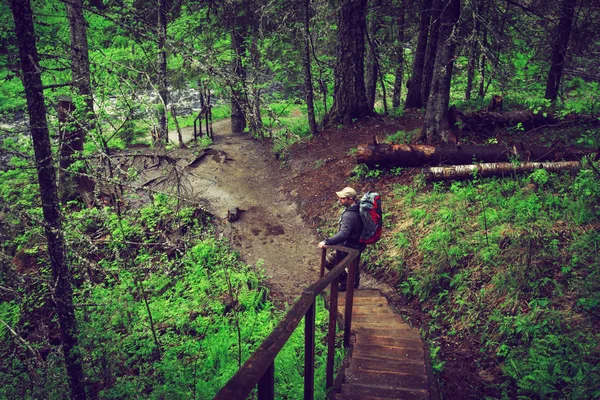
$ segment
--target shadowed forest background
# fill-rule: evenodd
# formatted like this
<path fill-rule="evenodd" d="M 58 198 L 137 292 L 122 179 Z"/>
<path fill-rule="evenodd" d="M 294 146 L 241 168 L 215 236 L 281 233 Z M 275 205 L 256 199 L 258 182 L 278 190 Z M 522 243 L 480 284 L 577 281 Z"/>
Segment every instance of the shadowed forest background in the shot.
<path fill-rule="evenodd" d="M 211 150 L 213 122 L 229 119 L 232 134 L 247 135 L 265 150 L 282 191 L 296 203 L 308 226 L 321 236 L 334 232 L 337 215 L 331 195 L 345 185 L 384 193 L 384 236 L 363 255 L 363 270 L 393 288 L 393 300 L 404 317 L 421 331 L 442 398 L 600 398 L 600 231 L 600 172 L 598 168 L 600 95 L 600 0 L 347 0 L 203 1 L 169 0 L 10 0 L 0 4 L 0 354 L 0 397 L 37 399 L 88 398 L 212 398 L 271 331 L 292 301 L 271 288 L 260 261 L 249 265 L 224 233 L 229 222 L 209 213 L 185 177 Z M 302 398 L 303 338 L 295 334 L 276 360 L 276 398 Z M 327 311 L 320 301 L 317 316 L 317 398 L 326 398 L 323 379 Z M 434 175 L 429 166 L 469 164 L 463 173 Z M 446 153 L 408 165 L 407 152 Z M 161 173 L 147 180 L 143 172 L 154 169 Z M 465 163 L 459 153 L 474 148 Z"/>

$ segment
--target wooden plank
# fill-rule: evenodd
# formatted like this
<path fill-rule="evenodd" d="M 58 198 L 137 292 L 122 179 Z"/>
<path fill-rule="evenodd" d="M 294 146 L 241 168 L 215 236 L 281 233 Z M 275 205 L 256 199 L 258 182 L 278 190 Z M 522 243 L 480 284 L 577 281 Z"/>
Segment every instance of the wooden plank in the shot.
<path fill-rule="evenodd" d="M 372 313 L 357 313 L 359 314 L 353 312 L 353 319 L 356 323 L 361 322 L 377 324 L 383 324 L 392 325 L 396 324 L 404 326 L 408 326 L 400 316 L 394 313 L 388 314 L 378 313 L 380 314 Z"/>
<path fill-rule="evenodd" d="M 362 369 L 378 371 L 382 371 L 410 373 L 418 375 L 422 375 L 426 374 L 426 370 L 424 362 L 415 362 L 413 361 L 409 362 L 390 359 L 365 357 L 358 355 L 354 355 L 349 366 L 356 369 Z"/>
<path fill-rule="evenodd" d="M 367 327 L 355 328 L 355 334 L 367 334 L 381 336 L 393 337 L 414 338 L 421 339 L 419 332 L 415 329 L 406 325 L 402 326 L 386 327 L 380 325 L 373 327 Z"/>
<path fill-rule="evenodd" d="M 392 337 L 373 335 L 364 334 L 360 333 L 356 333 L 355 338 L 355 346 L 368 345 L 375 345 L 396 347 L 401 348 L 418 349 L 422 349 L 423 345 L 421 339 L 413 337 L 409 338 L 399 337 Z"/>
<path fill-rule="evenodd" d="M 351 384 L 355 383 L 359 384 L 367 382 L 371 386 L 375 386 L 389 388 L 416 389 L 428 389 L 427 382 L 427 374 L 419 375 L 408 373 L 388 372 L 359 369 L 349 368 L 345 370 L 345 384 Z"/>
<path fill-rule="evenodd" d="M 414 400 L 428 400 L 429 394 L 429 390 L 419 389 L 401 389 L 395 388 L 391 389 L 368 385 L 350 384 L 343 384 L 341 390 L 342 398 L 345 399 L 350 398 L 350 396 L 355 396 L 354 398 L 362 399 L 367 396 L 370 396 L 378 398 L 391 399 Z"/>
<path fill-rule="evenodd" d="M 424 353 L 423 349 L 408 349 L 374 345 L 363 345 L 354 347 L 353 355 L 371 357 L 400 360 L 424 360 Z"/>

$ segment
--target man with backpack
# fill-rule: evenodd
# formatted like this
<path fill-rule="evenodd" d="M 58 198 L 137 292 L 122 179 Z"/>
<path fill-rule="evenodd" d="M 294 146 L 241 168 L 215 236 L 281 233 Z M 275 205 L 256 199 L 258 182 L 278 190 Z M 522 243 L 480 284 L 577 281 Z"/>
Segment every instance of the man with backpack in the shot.
<path fill-rule="evenodd" d="M 360 264 L 360 255 L 367 245 L 360 241 L 361 235 L 363 231 L 363 223 L 361 218 L 359 205 L 356 191 L 348 186 L 336 193 L 339 202 L 345 209 L 340 218 L 338 231 L 335 235 L 320 242 L 317 247 L 322 248 L 327 245 L 340 245 L 345 246 L 359 250 L 358 265 Z M 347 272 L 345 271 L 340 275 L 339 286 L 339 291 L 345 291 L 347 286 Z M 331 270 L 335 265 L 335 252 L 330 252 L 327 257 L 326 267 Z M 358 288 L 360 278 L 358 266 L 355 276 L 354 288 Z M 340 260 L 347 255 L 342 253 Z"/>

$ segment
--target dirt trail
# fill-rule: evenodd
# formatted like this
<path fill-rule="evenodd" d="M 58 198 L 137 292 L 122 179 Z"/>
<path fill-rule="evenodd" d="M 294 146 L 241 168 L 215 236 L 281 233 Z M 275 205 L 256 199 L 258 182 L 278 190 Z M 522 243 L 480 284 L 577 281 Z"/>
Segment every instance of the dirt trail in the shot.
<path fill-rule="evenodd" d="M 231 133 L 229 119 L 214 124 L 214 143 L 203 157 L 191 168 L 187 168 L 186 185 L 192 189 L 191 196 L 202 203 L 209 212 L 221 219 L 226 227 L 223 234 L 247 263 L 257 265 L 264 261 L 263 266 L 274 294 L 285 302 L 291 303 L 301 293 L 302 289 L 317 279 L 320 260 L 320 252 L 316 245 L 317 239 L 300 217 L 296 204 L 286 199 L 280 183 L 275 177 L 267 160 L 271 156 L 267 148 L 247 134 L 235 135 Z M 227 223 L 227 211 L 236 207 L 240 210 L 236 221 Z M 184 129 L 184 141 L 190 141 L 194 129 Z M 177 132 L 170 132 L 170 139 L 177 143 Z"/>

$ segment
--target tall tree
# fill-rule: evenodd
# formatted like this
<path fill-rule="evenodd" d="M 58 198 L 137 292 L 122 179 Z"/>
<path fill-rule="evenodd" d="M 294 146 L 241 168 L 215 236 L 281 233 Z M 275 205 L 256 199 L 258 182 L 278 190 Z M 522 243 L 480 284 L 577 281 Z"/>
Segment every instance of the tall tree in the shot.
<path fill-rule="evenodd" d="M 417 46 L 413 56 L 412 71 L 410 79 L 410 85 L 408 85 L 408 90 L 404 108 L 406 109 L 413 108 L 421 108 L 423 105 L 422 93 L 423 69 L 425 61 L 431 15 L 432 0 L 422 0 L 422 4 L 420 16 L 419 32 Z"/>
<path fill-rule="evenodd" d="M 455 27 L 460 15 L 460 0 L 443 0 L 442 4 L 441 23 L 439 33 L 439 41 L 435 63 L 431 92 L 428 100 L 424 124 L 422 133 L 430 144 L 436 141 L 440 140 L 445 143 L 451 142 L 453 137 L 452 130 L 448 118 L 448 110 L 451 80 L 452 76 L 454 54 L 457 42 Z"/>
<path fill-rule="evenodd" d="M 548 76 L 545 94 L 545 98 L 554 101 L 556 100 L 562 76 L 567 49 L 571 32 L 576 2 L 576 0 L 563 0 L 561 17 L 555 33 L 552 49 L 551 64 Z"/>
<path fill-rule="evenodd" d="M 78 193 L 89 206 L 93 201 L 94 181 L 83 174 L 74 177 L 66 172 L 74 161 L 72 157 L 75 152 L 82 151 L 86 135 L 90 130 L 95 120 L 92 91 L 86 22 L 84 17 L 82 0 L 71 0 L 64 3 L 69 21 L 71 46 L 71 72 L 72 86 L 82 101 L 79 106 L 79 111 L 68 117 L 74 117 L 74 126 L 70 129 L 62 129 L 61 142 L 62 154 L 61 154 L 59 178 L 61 194 L 61 201 L 65 202 Z M 71 188 L 78 189 L 76 193 L 71 192 Z M 72 105 L 66 107 L 71 112 Z"/>
<path fill-rule="evenodd" d="M 244 131 L 246 127 L 246 111 L 248 108 L 247 98 L 244 91 L 246 76 L 246 70 L 244 63 L 246 49 L 247 29 L 247 16 L 245 12 L 237 9 L 237 7 L 233 7 L 233 9 L 226 11 L 231 31 L 231 44 L 233 52 L 232 67 L 234 78 L 231 85 L 231 128 L 233 133 L 240 133 Z"/>
<path fill-rule="evenodd" d="M 158 0 L 157 25 L 158 49 L 158 66 L 157 70 L 158 90 L 160 103 L 159 108 L 158 123 L 158 133 L 157 137 L 159 144 L 166 145 L 168 141 L 168 117 L 167 119 L 169 97 L 167 75 L 167 59 L 166 50 L 167 28 L 167 0 Z"/>
<path fill-rule="evenodd" d="M 21 63 L 23 85 L 25 89 L 33 144 L 45 225 L 45 232 L 54 285 L 54 299 L 59 323 L 62 348 L 72 399 L 85 399 L 86 395 L 84 386 L 82 365 L 75 349 L 78 334 L 74 310 L 72 288 L 70 282 L 70 272 L 66 264 L 65 245 L 61 224 L 56 182 L 56 172 L 52 162 L 52 152 L 46 116 L 46 111 L 32 12 L 29 0 L 11 0 L 10 4 L 13 16 Z"/>
<path fill-rule="evenodd" d="M 404 42 L 405 32 L 406 0 L 401 0 L 400 5 L 396 8 L 397 34 L 397 41 L 398 43 L 396 51 L 396 65 L 394 86 L 392 104 L 393 108 L 398 108 L 400 105 L 400 99 L 402 90 L 404 67 L 404 48 L 405 44 Z"/>
<path fill-rule="evenodd" d="M 465 99 L 470 100 L 471 98 L 475 76 L 475 72 L 479 58 L 480 51 L 479 50 L 479 34 L 481 30 L 481 26 L 482 14 L 485 2 L 480 0 L 475 0 L 472 5 L 472 21 L 471 34 L 469 38 L 468 53 L 469 59 L 467 67 L 467 83 L 465 91 Z"/>
<path fill-rule="evenodd" d="M 341 0 L 338 17 L 337 46 L 337 53 L 334 80 L 334 103 L 324 122 L 326 126 L 340 123 L 344 125 L 350 125 L 353 119 L 359 119 L 371 115 L 372 111 L 367 100 L 364 79 L 364 62 L 365 44 L 364 39 L 366 27 L 366 16 L 367 0 Z"/>
<path fill-rule="evenodd" d="M 438 44 L 441 8 L 441 0 L 433 0 L 431 14 L 431 20 L 429 30 L 429 35 L 425 60 L 423 68 L 423 77 L 421 89 L 421 98 L 424 104 L 427 104 L 433 77 L 434 67 Z"/>
<path fill-rule="evenodd" d="M 366 81 L 365 83 L 367 100 L 370 108 L 374 107 L 376 92 L 377 82 L 379 75 L 379 71 L 380 67 L 378 57 L 379 31 L 381 27 L 381 0 L 371 0 L 371 11 L 369 12 L 369 16 L 366 33 L 367 32 L 368 46 L 365 69 L 366 67 Z"/>
<path fill-rule="evenodd" d="M 310 6 L 311 0 L 303 0 L 303 20 L 302 51 L 302 60 L 304 76 L 305 95 L 305 99 L 307 106 L 307 115 L 311 134 L 314 135 L 317 133 L 317 126 L 314 108 L 314 97 L 311 66 L 310 41 Z"/>

